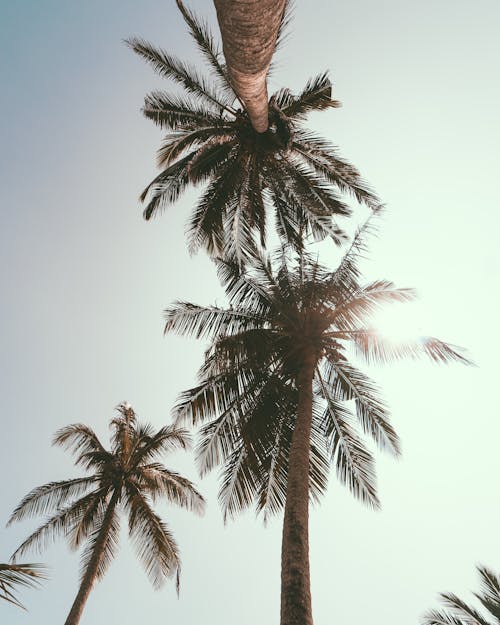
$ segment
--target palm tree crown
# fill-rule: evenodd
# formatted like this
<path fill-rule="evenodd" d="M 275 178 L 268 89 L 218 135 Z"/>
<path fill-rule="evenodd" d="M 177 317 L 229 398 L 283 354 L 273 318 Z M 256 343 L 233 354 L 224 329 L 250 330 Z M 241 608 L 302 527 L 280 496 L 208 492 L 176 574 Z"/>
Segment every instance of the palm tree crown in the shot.
<path fill-rule="evenodd" d="M 333 145 L 301 127 L 301 123 L 309 112 L 339 106 L 331 97 L 331 84 L 326 72 L 311 79 L 300 94 L 295 97 L 287 88 L 274 93 L 269 102 L 269 129 L 263 134 L 253 128 L 247 113 L 234 94 L 216 42 L 207 27 L 178 2 L 190 32 L 213 72 L 210 81 L 203 77 L 192 67 L 141 39 L 131 37 L 127 44 L 161 75 L 178 83 L 186 94 L 181 96 L 155 91 L 145 98 L 144 115 L 168 132 L 158 153 L 158 162 L 162 171 L 147 187 L 140 198 L 148 201 L 143 214 L 147 220 L 176 199 L 188 185 L 204 182 L 208 184 L 191 216 L 187 230 L 191 251 L 203 247 L 213 256 L 236 257 L 240 262 L 256 252 L 255 235 L 259 236 L 262 245 L 266 240 L 268 207 L 274 206 L 276 230 L 281 239 L 301 249 L 304 237 L 311 234 L 318 240 L 330 235 L 336 242 L 343 240 L 343 233 L 335 221 L 335 216 L 348 216 L 350 210 L 338 192 L 352 194 L 359 201 L 374 209 L 379 203 L 375 195 L 361 179 L 356 169 L 340 157 Z"/>
<path fill-rule="evenodd" d="M 253 503 L 267 515 L 283 508 L 281 625 L 312 625 L 308 535 L 308 500 L 317 498 L 325 491 L 330 463 L 335 465 L 338 477 L 360 500 L 373 507 L 378 507 L 373 460 L 358 431 L 355 423 L 383 449 L 399 454 L 399 439 L 390 423 L 388 411 L 373 381 L 349 362 L 349 347 L 355 347 L 365 358 L 382 361 L 423 354 L 438 362 L 457 361 L 468 362 L 458 349 L 432 337 L 396 344 L 381 339 L 368 325 L 369 316 L 387 302 L 405 302 L 415 297 L 411 289 L 400 289 L 384 279 L 362 286 L 355 258 L 362 249 L 369 222 L 358 234 L 335 272 L 328 271 L 315 260 L 302 253 L 294 267 L 282 250 L 274 261 L 261 254 L 242 273 L 239 266 L 226 260 L 218 261 L 219 274 L 231 304 L 229 309 L 178 302 L 166 310 L 166 331 L 212 338 L 200 374 L 200 385 L 183 393 L 175 411 L 177 419 L 203 425 L 197 457 L 202 473 L 222 463 L 223 477 L 219 496 L 225 515 L 232 515 Z M 354 400 L 355 417 L 345 403 Z"/>
<path fill-rule="evenodd" d="M 8 563 L 0 563 L 0 598 L 6 601 L 24 609 L 24 607 L 17 597 L 16 592 L 19 587 L 34 587 L 38 586 L 41 580 L 46 578 L 46 568 L 43 564 L 31 563 L 16 564 Z"/>
<path fill-rule="evenodd" d="M 129 534 L 137 550 L 137 554 L 154 586 L 159 587 L 165 578 L 176 576 L 178 584 L 180 560 L 178 547 L 168 527 L 152 509 L 152 502 L 163 498 L 186 509 L 201 513 L 205 507 L 203 498 L 188 479 L 166 468 L 157 460 L 164 452 L 189 448 L 189 437 L 185 430 L 167 426 L 155 432 L 150 425 L 138 423 L 133 409 L 126 402 L 117 406 L 118 416 L 111 421 L 111 451 L 106 450 L 92 429 L 82 424 L 72 424 L 56 432 L 54 443 L 72 451 L 75 456 L 75 464 L 90 472 L 89 476 L 45 484 L 32 490 L 20 503 L 12 514 L 9 523 L 45 513 L 54 514 L 24 541 L 13 555 L 17 557 L 34 547 L 41 548 L 58 535 L 67 537 L 72 550 L 86 544 L 82 556 L 82 579 L 79 596 L 78 618 L 66 622 L 77 622 L 87 596 L 93 584 L 103 576 L 117 550 L 119 534 L 119 508 L 127 514 Z"/>
<path fill-rule="evenodd" d="M 355 421 L 383 450 L 399 455 L 399 439 L 389 420 L 389 412 L 374 381 L 348 361 L 352 348 L 369 361 L 384 361 L 425 355 L 435 362 L 459 361 L 469 363 L 459 349 L 432 337 L 417 338 L 413 341 L 395 343 L 381 337 L 367 325 L 370 317 L 379 307 L 391 302 L 408 302 L 416 296 L 412 289 L 398 288 L 385 279 L 361 286 L 356 261 L 370 227 L 370 220 L 358 232 L 335 272 L 330 272 L 305 254 L 292 269 L 285 254 L 279 253 L 277 271 L 269 257 L 259 255 L 243 275 L 234 264 L 219 259 L 218 269 L 231 305 L 229 309 L 178 302 L 166 310 L 166 331 L 213 339 L 200 372 L 200 384 L 184 393 L 174 411 L 176 419 L 198 425 L 205 422 L 196 455 L 202 475 L 222 462 L 224 469 L 220 498 L 225 514 L 232 515 L 253 502 L 265 516 L 280 510 L 285 503 L 288 461 L 298 402 L 297 377 L 304 362 L 312 357 L 314 364 L 314 404 L 311 439 L 310 495 L 315 501 L 325 489 L 330 461 L 336 468 L 338 477 L 362 501 L 374 507 L 379 505 L 376 493 L 372 456 L 361 440 Z M 351 414 L 346 402 L 354 399 L 355 415 Z"/>
<path fill-rule="evenodd" d="M 431 610 L 424 617 L 422 621 L 423 625 L 500 625 L 500 576 L 496 575 L 493 571 L 484 566 L 478 566 L 477 569 L 480 575 L 481 587 L 481 593 L 474 593 L 488 614 L 492 616 L 494 620 L 490 621 L 474 608 L 470 606 L 453 593 L 441 593 L 441 597 L 446 609 L 441 611 Z"/>

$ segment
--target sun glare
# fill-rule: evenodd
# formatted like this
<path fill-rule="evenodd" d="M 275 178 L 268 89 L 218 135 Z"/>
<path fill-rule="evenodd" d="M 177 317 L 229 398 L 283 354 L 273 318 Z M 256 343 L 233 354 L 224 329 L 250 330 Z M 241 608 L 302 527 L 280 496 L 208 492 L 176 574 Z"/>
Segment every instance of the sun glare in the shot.
<path fill-rule="evenodd" d="M 381 337 L 393 342 L 403 342 L 414 341 L 423 335 L 422 320 L 422 309 L 419 302 L 411 302 L 413 303 L 389 306 L 375 315 L 372 319 L 371 325 Z"/>

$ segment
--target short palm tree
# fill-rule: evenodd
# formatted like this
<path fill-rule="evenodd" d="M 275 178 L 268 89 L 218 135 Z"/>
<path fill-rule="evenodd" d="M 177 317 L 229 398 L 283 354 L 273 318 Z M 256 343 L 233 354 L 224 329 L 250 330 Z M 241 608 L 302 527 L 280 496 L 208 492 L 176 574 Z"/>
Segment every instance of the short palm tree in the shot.
<path fill-rule="evenodd" d="M 54 514 L 21 544 L 14 554 L 16 558 L 33 547 L 44 548 L 48 540 L 60 535 L 67 537 L 71 548 L 76 549 L 85 544 L 82 556 L 82 573 L 80 587 L 65 624 L 76 625 L 79 621 L 87 599 L 94 584 L 103 577 L 117 550 L 119 535 L 119 509 L 127 514 L 129 534 L 137 550 L 137 554 L 154 586 L 158 588 L 167 577 L 179 576 L 180 564 L 178 547 L 168 527 L 152 509 L 151 502 L 162 499 L 198 513 L 204 510 L 204 499 L 189 480 L 166 468 L 157 460 L 164 452 L 189 448 L 189 437 L 185 430 L 167 426 L 155 432 L 150 425 L 138 423 L 133 409 L 125 402 L 117 406 L 118 416 L 112 420 L 111 451 L 106 450 L 92 429 L 82 424 L 73 424 L 58 430 L 53 443 L 71 450 L 76 457 L 75 463 L 90 472 L 89 476 L 45 484 L 33 490 L 19 503 L 8 523 L 50 512 Z"/>
<path fill-rule="evenodd" d="M 364 243 L 367 226 L 360 231 L 335 272 L 326 271 L 316 260 L 303 255 L 293 268 L 282 251 L 278 256 L 276 269 L 269 257 L 261 256 L 243 273 L 226 261 L 218 261 L 219 274 L 231 304 L 228 309 L 178 302 L 166 310 L 166 331 L 211 338 L 198 386 L 183 393 L 175 411 L 176 419 L 203 425 L 197 459 L 202 474 L 220 463 L 224 466 L 220 500 L 225 514 L 233 514 L 255 502 L 266 515 L 284 508 L 282 559 L 281 625 L 312 625 L 308 544 L 308 503 L 325 491 L 329 465 L 334 463 L 339 478 L 361 500 L 374 508 L 378 506 L 372 457 L 357 431 L 355 420 L 380 447 L 396 455 L 400 452 L 398 438 L 390 423 L 387 409 L 373 380 L 349 362 L 351 346 L 370 360 L 384 361 L 423 354 L 438 362 L 468 362 L 458 349 L 432 337 L 395 345 L 378 337 L 366 324 L 370 314 L 386 303 L 410 301 L 414 296 L 413 290 L 396 288 L 391 282 L 382 280 L 361 286 L 355 260 Z M 346 400 L 354 401 L 355 417 L 351 413 Z"/>
<path fill-rule="evenodd" d="M 441 611 L 431 610 L 424 617 L 422 621 L 423 625 L 500 625 L 500 576 L 496 575 L 493 571 L 484 566 L 478 566 L 477 569 L 479 573 L 481 582 L 481 593 L 474 593 L 477 598 L 493 620 L 488 620 L 479 612 L 474 608 L 470 606 L 453 593 L 441 593 L 441 597 L 446 609 Z"/>
<path fill-rule="evenodd" d="M 379 205 L 378 199 L 363 181 L 355 168 L 340 157 L 333 145 L 300 126 L 308 113 L 339 106 L 331 96 L 331 84 L 326 72 L 311 79 L 299 95 L 294 95 L 286 88 L 272 95 L 268 105 L 269 129 L 263 134 L 254 129 L 244 106 L 237 100 L 215 40 L 205 24 L 178 2 L 191 33 L 212 71 L 211 79 L 204 78 L 192 67 L 142 39 L 132 38 L 126 43 L 140 56 L 150 64 L 157 73 L 178 83 L 186 94 L 181 96 L 163 92 L 153 92 L 145 98 L 144 115 L 168 132 L 158 153 L 158 163 L 162 171 L 146 188 L 140 199 L 147 202 L 143 215 L 148 219 L 176 200 L 189 184 L 208 183 L 191 216 L 187 229 L 191 252 L 204 247 L 211 256 L 236 257 L 240 264 L 256 253 L 256 236 L 265 246 L 269 211 L 274 210 L 276 231 L 281 239 L 300 249 L 306 236 L 313 235 L 317 240 L 330 236 L 337 243 L 344 240 L 344 234 L 335 221 L 335 216 L 347 216 L 351 213 L 342 195 L 348 193 L 373 209 Z"/>
<path fill-rule="evenodd" d="M 0 598 L 6 601 L 24 609 L 23 605 L 19 600 L 16 594 L 18 588 L 23 587 L 34 587 L 38 586 L 41 580 L 46 578 L 46 568 L 43 564 L 34 563 L 26 564 L 0 563 Z"/>

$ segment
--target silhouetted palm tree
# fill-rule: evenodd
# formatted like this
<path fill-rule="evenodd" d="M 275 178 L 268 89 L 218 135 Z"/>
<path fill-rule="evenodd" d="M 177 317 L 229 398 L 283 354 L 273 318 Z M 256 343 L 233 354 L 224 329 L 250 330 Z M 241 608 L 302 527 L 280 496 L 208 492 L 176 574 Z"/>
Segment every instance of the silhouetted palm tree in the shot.
<path fill-rule="evenodd" d="M 264 132 L 269 128 L 266 78 L 279 35 L 283 25 L 287 0 L 214 0 L 222 38 L 224 55 L 231 83 L 239 99 L 243 102 L 253 127 L 258 132 Z"/>
<path fill-rule="evenodd" d="M 423 625 L 500 625 L 500 577 L 484 566 L 478 566 L 477 569 L 479 573 L 483 592 L 474 594 L 486 610 L 493 618 L 493 620 L 488 620 L 479 612 L 474 608 L 470 606 L 453 593 L 441 593 L 441 597 L 446 609 L 442 611 L 431 610 L 424 617 L 422 621 Z"/>
<path fill-rule="evenodd" d="M 383 361 L 425 355 L 435 362 L 468 362 L 458 349 L 432 337 L 397 345 L 381 339 L 367 325 L 368 316 L 385 303 L 410 301 L 415 296 L 412 290 L 395 288 L 391 282 L 380 280 L 362 287 L 355 261 L 362 246 L 366 226 L 357 236 L 335 272 L 328 271 L 304 254 L 292 269 L 283 252 L 277 256 L 278 269 L 268 257 L 258 257 L 243 275 L 229 262 L 218 261 L 219 274 L 231 304 L 229 309 L 178 302 L 166 311 L 166 331 L 208 338 L 212 341 L 200 373 L 200 384 L 182 395 L 176 410 L 177 420 L 188 420 L 195 425 L 205 422 L 197 457 L 202 474 L 222 462 L 224 468 L 220 500 L 225 514 L 233 514 L 255 501 L 258 509 L 273 513 L 284 506 L 281 625 L 312 624 L 308 543 L 308 502 L 325 491 L 329 464 L 334 463 L 339 478 L 361 500 L 374 508 L 378 505 L 372 456 L 363 443 L 345 400 L 354 400 L 356 418 L 364 433 L 373 438 L 380 448 L 399 454 L 398 437 L 389 422 L 387 410 L 373 381 L 349 362 L 349 346 L 354 347 L 369 360 Z"/>
<path fill-rule="evenodd" d="M 274 210 L 276 230 L 281 239 L 300 249 L 306 236 L 312 234 L 317 240 L 330 235 L 337 243 L 345 238 L 334 217 L 350 215 L 350 209 L 336 191 L 353 194 L 356 199 L 372 208 L 378 207 L 379 200 L 361 179 L 356 169 L 338 156 L 336 148 L 327 141 L 302 128 L 301 123 L 309 112 L 339 106 L 331 97 L 331 84 L 326 72 L 311 79 L 299 95 L 292 95 L 288 89 L 282 89 L 272 97 L 269 103 L 270 128 L 263 135 L 254 129 L 243 106 L 238 104 L 214 39 L 207 27 L 180 4 L 182 13 L 197 44 L 214 74 L 209 80 L 203 77 L 192 67 L 141 39 L 131 38 L 127 44 L 152 66 L 157 73 L 180 84 L 187 95 L 181 96 L 156 91 L 146 97 L 143 114 L 168 131 L 157 156 L 162 171 L 147 187 L 140 198 L 147 203 L 144 213 L 146 220 L 177 199 L 188 185 L 207 182 L 207 186 L 191 216 L 187 230 L 191 251 L 204 247 L 212 256 L 237 257 L 238 263 L 256 253 L 255 236 L 260 235 L 260 244 L 265 245 L 267 228 L 267 208 Z"/>
<path fill-rule="evenodd" d="M 14 564 L 10 563 L 0 563 L 0 598 L 19 607 L 25 609 L 23 605 L 16 596 L 16 591 L 21 587 L 34 587 L 38 586 L 41 580 L 46 578 L 46 568 L 43 564 L 33 563 Z"/>
<path fill-rule="evenodd" d="M 157 459 L 164 452 L 189 448 L 189 437 L 185 430 L 167 426 L 155 432 L 150 425 L 138 423 L 133 409 L 125 402 L 117 407 L 119 415 L 112 420 L 111 451 L 106 450 L 92 429 L 82 424 L 74 424 L 63 428 L 55 434 L 54 444 L 70 449 L 76 457 L 75 463 L 92 473 L 87 477 L 49 483 L 31 490 L 14 511 L 8 523 L 50 512 L 55 512 L 47 521 L 24 541 L 14 554 L 16 558 L 33 547 L 44 548 L 48 540 L 60 535 L 67 537 L 71 548 L 76 549 L 85 543 L 82 559 L 82 574 L 80 588 L 66 621 L 66 625 L 76 625 L 79 621 L 86 601 L 95 582 L 102 578 L 117 550 L 119 535 L 119 509 L 127 513 L 129 534 L 137 550 L 137 554 L 154 586 L 159 587 L 166 577 L 179 576 L 180 564 L 178 547 L 168 527 L 152 509 L 151 502 L 163 499 L 187 509 L 200 513 L 204 510 L 204 500 L 189 480 L 164 467 Z"/>

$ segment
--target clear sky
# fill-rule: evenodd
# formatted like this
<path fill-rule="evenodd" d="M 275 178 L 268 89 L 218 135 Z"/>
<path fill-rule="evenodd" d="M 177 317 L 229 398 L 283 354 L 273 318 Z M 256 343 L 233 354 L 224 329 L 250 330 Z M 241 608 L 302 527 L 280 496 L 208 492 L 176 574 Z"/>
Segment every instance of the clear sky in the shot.
<path fill-rule="evenodd" d="M 418 324 L 423 332 L 468 347 L 478 368 L 410 363 L 370 370 L 384 389 L 404 449 L 400 462 L 378 455 L 379 490 L 384 509 L 376 514 L 355 501 L 332 477 L 328 494 L 310 516 L 313 608 L 316 625 L 404 625 L 416 622 L 440 591 L 451 590 L 470 598 L 468 589 L 478 588 L 474 566 L 478 561 L 500 570 L 499 454 L 498 359 L 499 198 L 498 193 L 500 6 L 496 0 L 390 0 L 297 1 L 288 42 L 279 55 L 270 90 L 286 85 L 297 92 L 311 75 L 329 68 L 342 108 L 311 117 L 309 125 L 332 140 L 374 186 L 389 207 L 365 270 L 368 278 L 388 278 L 419 290 Z M 176 298 L 207 304 L 224 301 L 210 262 L 202 253 L 191 259 L 185 250 L 184 223 L 197 192 L 188 193 L 160 219 L 144 223 L 137 196 L 155 173 L 154 154 L 162 134 L 140 114 L 143 97 L 151 88 L 170 88 L 124 46 L 121 39 L 138 34 L 193 62 L 200 62 L 172 0 L 49 0 L 0 3 L 1 72 L 0 159 L 1 196 L 0 265 L 2 304 L 0 311 L 2 430 L 0 519 L 5 520 L 23 495 L 36 485 L 77 475 L 68 454 L 49 445 L 54 431 L 71 422 L 86 422 L 106 441 L 114 406 L 124 399 L 158 428 L 167 422 L 177 394 L 193 383 L 204 345 L 174 337 L 162 338 L 162 310 Z M 182 548 L 183 566 L 180 600 L 171 584 L 154 593 L 123 535 L 122 549 L 103 582 L 91 594 L 81 625 L 113 623 L 248 625 L 279 622 L 280 518 L 265 527 L 250 513 L 224 527 L 216 498 L 216 476 L 199 482 L 190 454 L 165 459 L 166 464 L 197 480 L 210 505 L 204 519 L 160 506 Z M 0 622 L 9 625 L 62 623 L 77 591 L 78 557 L 60 543 L 29 560 L 48 562 L 53 571 L 43 590 L 22 593 L 29 613 L 0 603 Z M 0 530 L 0 561 L 4 561 L 37 522 Z M 189 4 L 214 24 L 213 2 L 193 0 Z"/>

